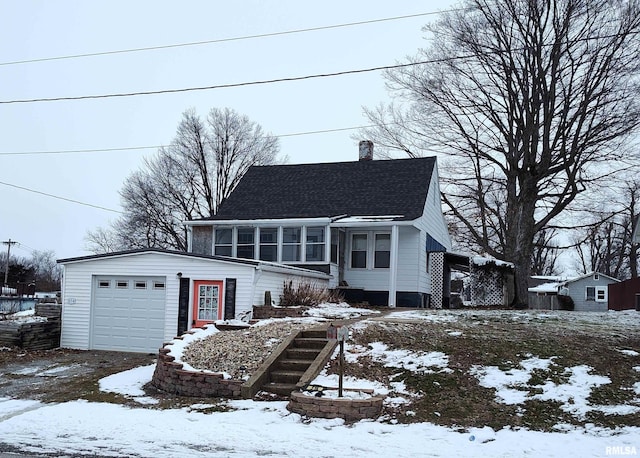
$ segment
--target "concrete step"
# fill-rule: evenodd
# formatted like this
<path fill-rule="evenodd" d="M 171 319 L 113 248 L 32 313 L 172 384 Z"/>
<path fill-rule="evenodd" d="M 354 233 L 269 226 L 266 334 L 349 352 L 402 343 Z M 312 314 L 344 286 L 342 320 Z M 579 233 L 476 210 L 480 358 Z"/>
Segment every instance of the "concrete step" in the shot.
<path fill-rule="evenodd" d="M 313 362 L 313 360 L 295 359 L 283 359 L 278 362 L 277 366 L 277 370 L 282 370 L 305 371 Z"/>
<path fill-rule="evenodd" d="M 277 370 L 275 370 L 270 373 L 271 382 L 278 383 L 296 384 L 300 379 L 304 373 L 304 371 Z"/>

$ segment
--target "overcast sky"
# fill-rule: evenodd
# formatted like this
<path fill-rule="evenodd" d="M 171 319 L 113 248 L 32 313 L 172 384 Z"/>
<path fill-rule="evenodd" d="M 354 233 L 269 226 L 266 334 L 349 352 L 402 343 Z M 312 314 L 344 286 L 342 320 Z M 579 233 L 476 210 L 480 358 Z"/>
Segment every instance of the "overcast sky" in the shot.
<path fill-rule="evenodd" d="M 230 107 L 256 121 L 274 136 L 367 125 L 361 108 L 390 100 L 380 72 L 212 90 L 128 97 L 24 103 L 1 103 L 16 100 L 124 93 L 220 85 L 344 71 L 392 65 L 428 45 L 421 27 L 438 16 L 431 15 L 307 32 L 180 47 L 43 61 L 39 59 L 218 40 L 435 12 L 452 7 L 453 0 L 428 1 L 374 0 L 308 2 L 290 1 L 67 1 L 1 1 L 0 58 L 0 241 L 15 240 L 21 244 L 11 248 L 16 255 L 29 257 L 31 250 L 54 250 L 59 258 L 88 254 L 84 249 L 86 231 L 107 224 L 119 214 L 30 192 L 17 186 L 113 210 L 121 210 L 118 191 L 129 174 L 140 167 L 144 157 L 154 154 L 155 149 L 39 154 L 19 153 L 142 147 L 162 145 L 171 142 L 183 111 L 193 106 L 203 117 L 211 107 Z M 357 160 L 357 142 L 351 139 L 352 131 L 281 137 L 281 151 L 293 163 Z"/>

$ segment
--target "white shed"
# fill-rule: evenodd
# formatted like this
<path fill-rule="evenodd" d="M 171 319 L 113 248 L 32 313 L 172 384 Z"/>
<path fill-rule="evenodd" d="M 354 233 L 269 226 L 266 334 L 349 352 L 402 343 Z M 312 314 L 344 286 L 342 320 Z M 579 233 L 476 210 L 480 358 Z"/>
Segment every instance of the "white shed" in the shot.
<path fill-rule="evenodd" d="M 322 287 L 328 286 L 329 276 L 319 272 L 267 262 L 153 249 L 145 249 L 58 260 L 64 267 L 62 291 L 62 322 L 61 347 L 73 348 L 155 353 L 165 342 L 191 328 L 218 320 L 230 320 L 250 312 L 253 305 L 263 305 L 265 291 L 269 291 L 276 301 L 280 295 L 285 281 L 306 282 Z"/>

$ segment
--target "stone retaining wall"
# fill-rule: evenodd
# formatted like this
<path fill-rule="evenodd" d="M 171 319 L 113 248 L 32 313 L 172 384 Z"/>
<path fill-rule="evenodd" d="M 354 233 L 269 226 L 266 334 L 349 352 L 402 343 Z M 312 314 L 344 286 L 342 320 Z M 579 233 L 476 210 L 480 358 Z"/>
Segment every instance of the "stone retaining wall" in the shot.
<path fill-rule="evenodd" d="M 53 304 L 50 308 L 48 303 L 45 307 L 38 304 L 35 310 L 36 316 L 43 316 L 47 317 L 47 321 L 33 322 L 22 322 L 15 320 L 0 321 L 0 346 L 13 346 L 22 348 L 28 350 L 45 350 L 58 348 L 60 344 L 61 323 L 60 316 L 60 306 Z"/>
<path fill-rule="evenodd" d="M 306 311 L 308 307 L 276 307 L 265 305 L 267 306 L 254 306 L 253 309 L 252 319 L 267 319 L 276 318 L 297 317 L 301 317 L 304 311 Z"/>
<path fill-rule="evenodd" d="M 376 418 L 381 414 L 384 397 L 378 395 L 365 399 L 332 398 L 309 396 L 299 392 L 292 392 L 287 408 L 289 411 L 310 417 L 325 418 L 342 418 L 346 421 L 356 421 L 369 418 L 370 419 Z"/>
<path fill-rule="evenodd" d="M 244 382 L 241 380 L 234 380 L 224 379 L 222 374 L 188 371 L 183 369 L 183 364 L 175 362 L 175 358 L 168 354 L 171 350 L 165 347 L 160 349 L 156 366 L 151 382 L 154 386 L 162 391 L 183 396 L 204 397 L 216 397 L 237 399 L 241 398 L 241 387 Z"/>

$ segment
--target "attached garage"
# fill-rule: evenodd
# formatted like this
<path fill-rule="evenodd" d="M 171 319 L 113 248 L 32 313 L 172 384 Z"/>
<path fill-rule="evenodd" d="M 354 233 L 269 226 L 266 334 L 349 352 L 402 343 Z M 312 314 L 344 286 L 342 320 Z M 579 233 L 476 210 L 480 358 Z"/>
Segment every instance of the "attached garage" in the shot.
<path fill-rule="evenodd" d="M 94 276 L 93 287 L 93 305 L 91 321 L 91 336 L 90 349 L 144 352 L 154 352 L 158 347 L 158 342 L 163 342 L 165 321 L 166 284 L 165 277 Z"/>
<path fill-rule="evenodd" d="M 330 277 L 324 273 L 283 265 L 258 261 L 153 249 L 145 249 L 74 258 L 62 259 L 58 261 L 64 268 L 62 291 L 62 321 L 61 346 L 68 348 L 154 353 L 167 341 L 189 329 L 219 320 L 234 319 L 251 312 L 253 305 L 263 305 L 265 291 L 269 291 L 277 302 L 285 282 L 309 282 L 315 285 L 328 287 Z"/>

